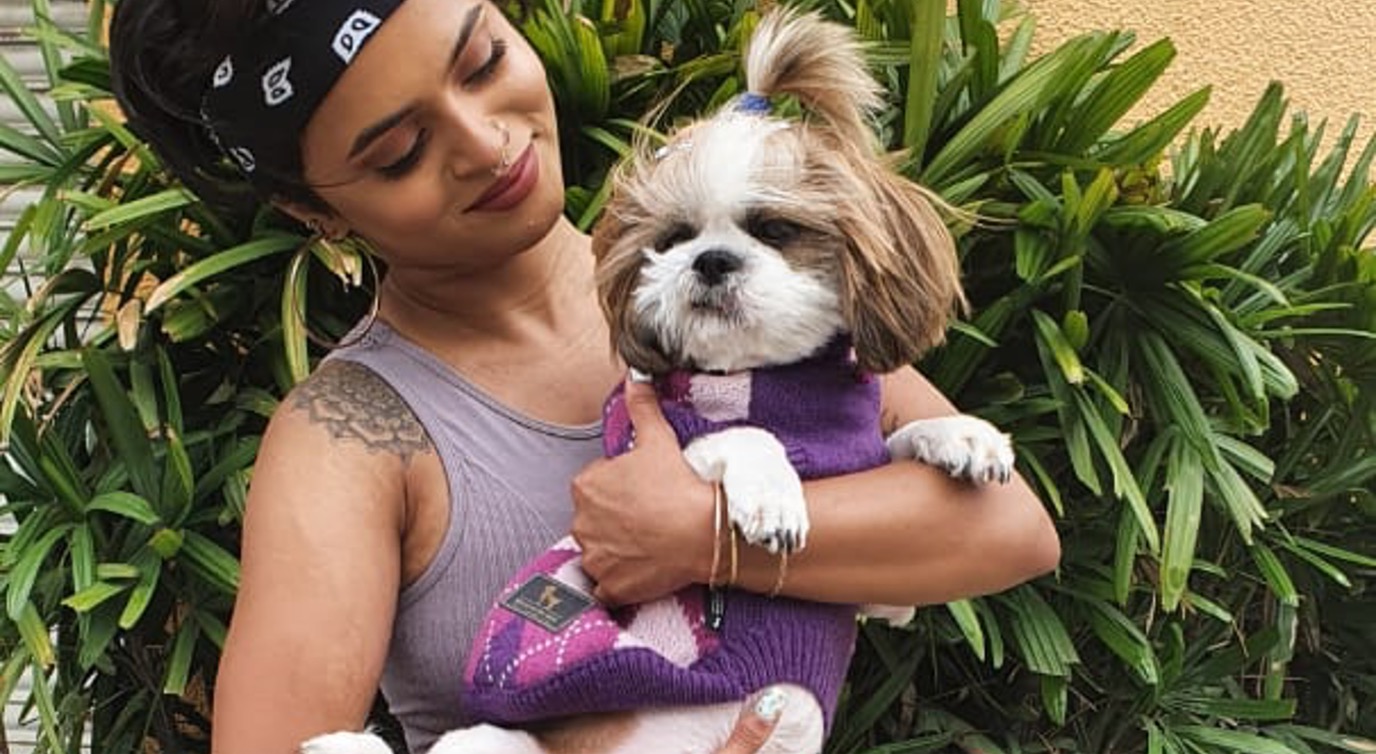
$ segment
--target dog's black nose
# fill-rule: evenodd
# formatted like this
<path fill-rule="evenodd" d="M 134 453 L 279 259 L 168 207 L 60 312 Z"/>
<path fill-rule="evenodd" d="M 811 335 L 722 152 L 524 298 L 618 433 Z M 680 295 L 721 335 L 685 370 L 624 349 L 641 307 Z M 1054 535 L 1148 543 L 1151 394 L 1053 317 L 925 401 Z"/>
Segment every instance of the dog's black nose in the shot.
<path fill-rule="evenodd" d="M 738 270 L 742 267 L 742 261 L 738 255 L 723 249 L 710 249 L 698 255 L 693 262 L 693 268 L 703 282 L 710 286 L 718 285 L 731 273 Z"/>

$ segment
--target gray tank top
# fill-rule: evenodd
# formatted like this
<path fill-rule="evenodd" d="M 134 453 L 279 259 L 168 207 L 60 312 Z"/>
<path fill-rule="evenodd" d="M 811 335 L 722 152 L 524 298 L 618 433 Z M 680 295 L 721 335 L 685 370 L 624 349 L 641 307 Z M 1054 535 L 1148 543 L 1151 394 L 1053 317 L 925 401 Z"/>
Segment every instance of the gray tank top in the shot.
<path fill-rule="evenodd" d="M 381 686 L 393 713 L 403 725 L 410 751 L 422 754 L 447 730 L 470 724 L 459 704 L 460 685 L 471 641 L 500 589 L 526 562 L 568 533 L 571 517 L 569 482 L 579 469 L 602 454 L 600 423 L 570 427 L 542 422 L 509 409 L 458 375 L 452 368 L 378 321 L 358 343 L 335 352 L 330 358 L 346 359 L 372 369 L 400 395 L 426 429 L 442 462 L 449 489 L 449 526 L 432 562 L 422 576 L 402 591 Z"/>

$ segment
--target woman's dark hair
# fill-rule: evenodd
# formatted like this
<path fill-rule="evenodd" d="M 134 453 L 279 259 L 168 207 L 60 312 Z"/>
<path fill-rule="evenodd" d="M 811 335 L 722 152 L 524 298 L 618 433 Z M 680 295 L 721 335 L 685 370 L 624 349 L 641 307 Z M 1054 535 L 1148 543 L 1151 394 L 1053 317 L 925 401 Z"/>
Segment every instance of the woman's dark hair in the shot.
<path fill-rule="evenodd" d="M 265 198 L 280 198 L 323 209 L 325 203 L 305 184 L 299 150 L 287 150 L 290 164 L 263 165 L 251 185 L 226 158 L 201 118 L 201 104 L 212 73 L 246 30 L 251 30 L 267 12 L 264 0 L 122 0 L 115 6 L 110 33 L 110 60 L 113 91 L 134 133 L 148 142 L 173 173 L 205 200 L 232 207 L 252 206 Z"/>

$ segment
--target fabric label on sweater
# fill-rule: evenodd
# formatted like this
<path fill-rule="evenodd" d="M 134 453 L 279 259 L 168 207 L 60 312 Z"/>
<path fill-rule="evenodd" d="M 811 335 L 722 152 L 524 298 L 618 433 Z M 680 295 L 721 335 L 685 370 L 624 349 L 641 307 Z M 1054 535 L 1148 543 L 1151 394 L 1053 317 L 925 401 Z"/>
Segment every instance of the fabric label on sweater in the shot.
<path fill-rule="evenodd" d="M 535 574 L 501 601 L 501 605 L 512 612 L 544 628 L 552 633 L 558 633 L 595 604 L 595 600 L 587 594 L 545 574 Z"/>

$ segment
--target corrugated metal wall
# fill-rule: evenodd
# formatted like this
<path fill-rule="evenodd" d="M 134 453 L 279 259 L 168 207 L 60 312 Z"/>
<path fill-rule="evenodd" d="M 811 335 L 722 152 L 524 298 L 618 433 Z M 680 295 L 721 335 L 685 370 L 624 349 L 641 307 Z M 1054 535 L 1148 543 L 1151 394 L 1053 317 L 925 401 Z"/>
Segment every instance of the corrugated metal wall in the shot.
<path fill-rule="evenodd" d="M 51 109 L 51 102 L 44 97 L 48 88 L 48 82 L 40 52 L 24 30 L 34 25 L 33 9 L 29 0 L 0 0 L 0 53 Z M 37 731 L 32 711 L 24 712 L 19 703 L 28 696 L 27 682 L 22 680 L 13 700 L 5 700 L 3 721 L 9 754 L 28 754 L 33 750 Z M 4 243 L 22 210 L 41 193 L 41 189 L 0 186 L 0 246 Z M 53 20 L 63 28 L 84 29 L 87 11 L 83 0 L 51 0 Z M 27 133 L 33 131 L 10 99 L 0 95 L 0 122 Z M 10 270 L 4 270 L 0 285 L 22 300 L 23 282 Z M 33 273 L 33 265 L 25 266 Z M 0 154 L 0 163 L 7 157 Z"/>
<path fill-rule="evenodd" d="M 38 48 L 26 31 L 34 25 L 34 13 L 30 0 L 0 0 L 0 52 L 28 85 L 35 91 L 54 116 L 55 112 L 45 95 L 48 83 L 43 61 Z M 14 227 L 18 215 L 42 192 L 39 188 L 0 186 L 0 244 Z M 54 22 L 65 28 L 75 30 L 85 28 L 87 10 L 83 0 L 50 0 Z M 33 130 L 8 96 L 0 96 L 0 122 L 31 134 Z M 3 275 L 0 285 L 17 297 L 23 289 L 12 269 L 1 271 Z M 0 162 L 8 159 L 8 155 L 0 155 Z"/>

